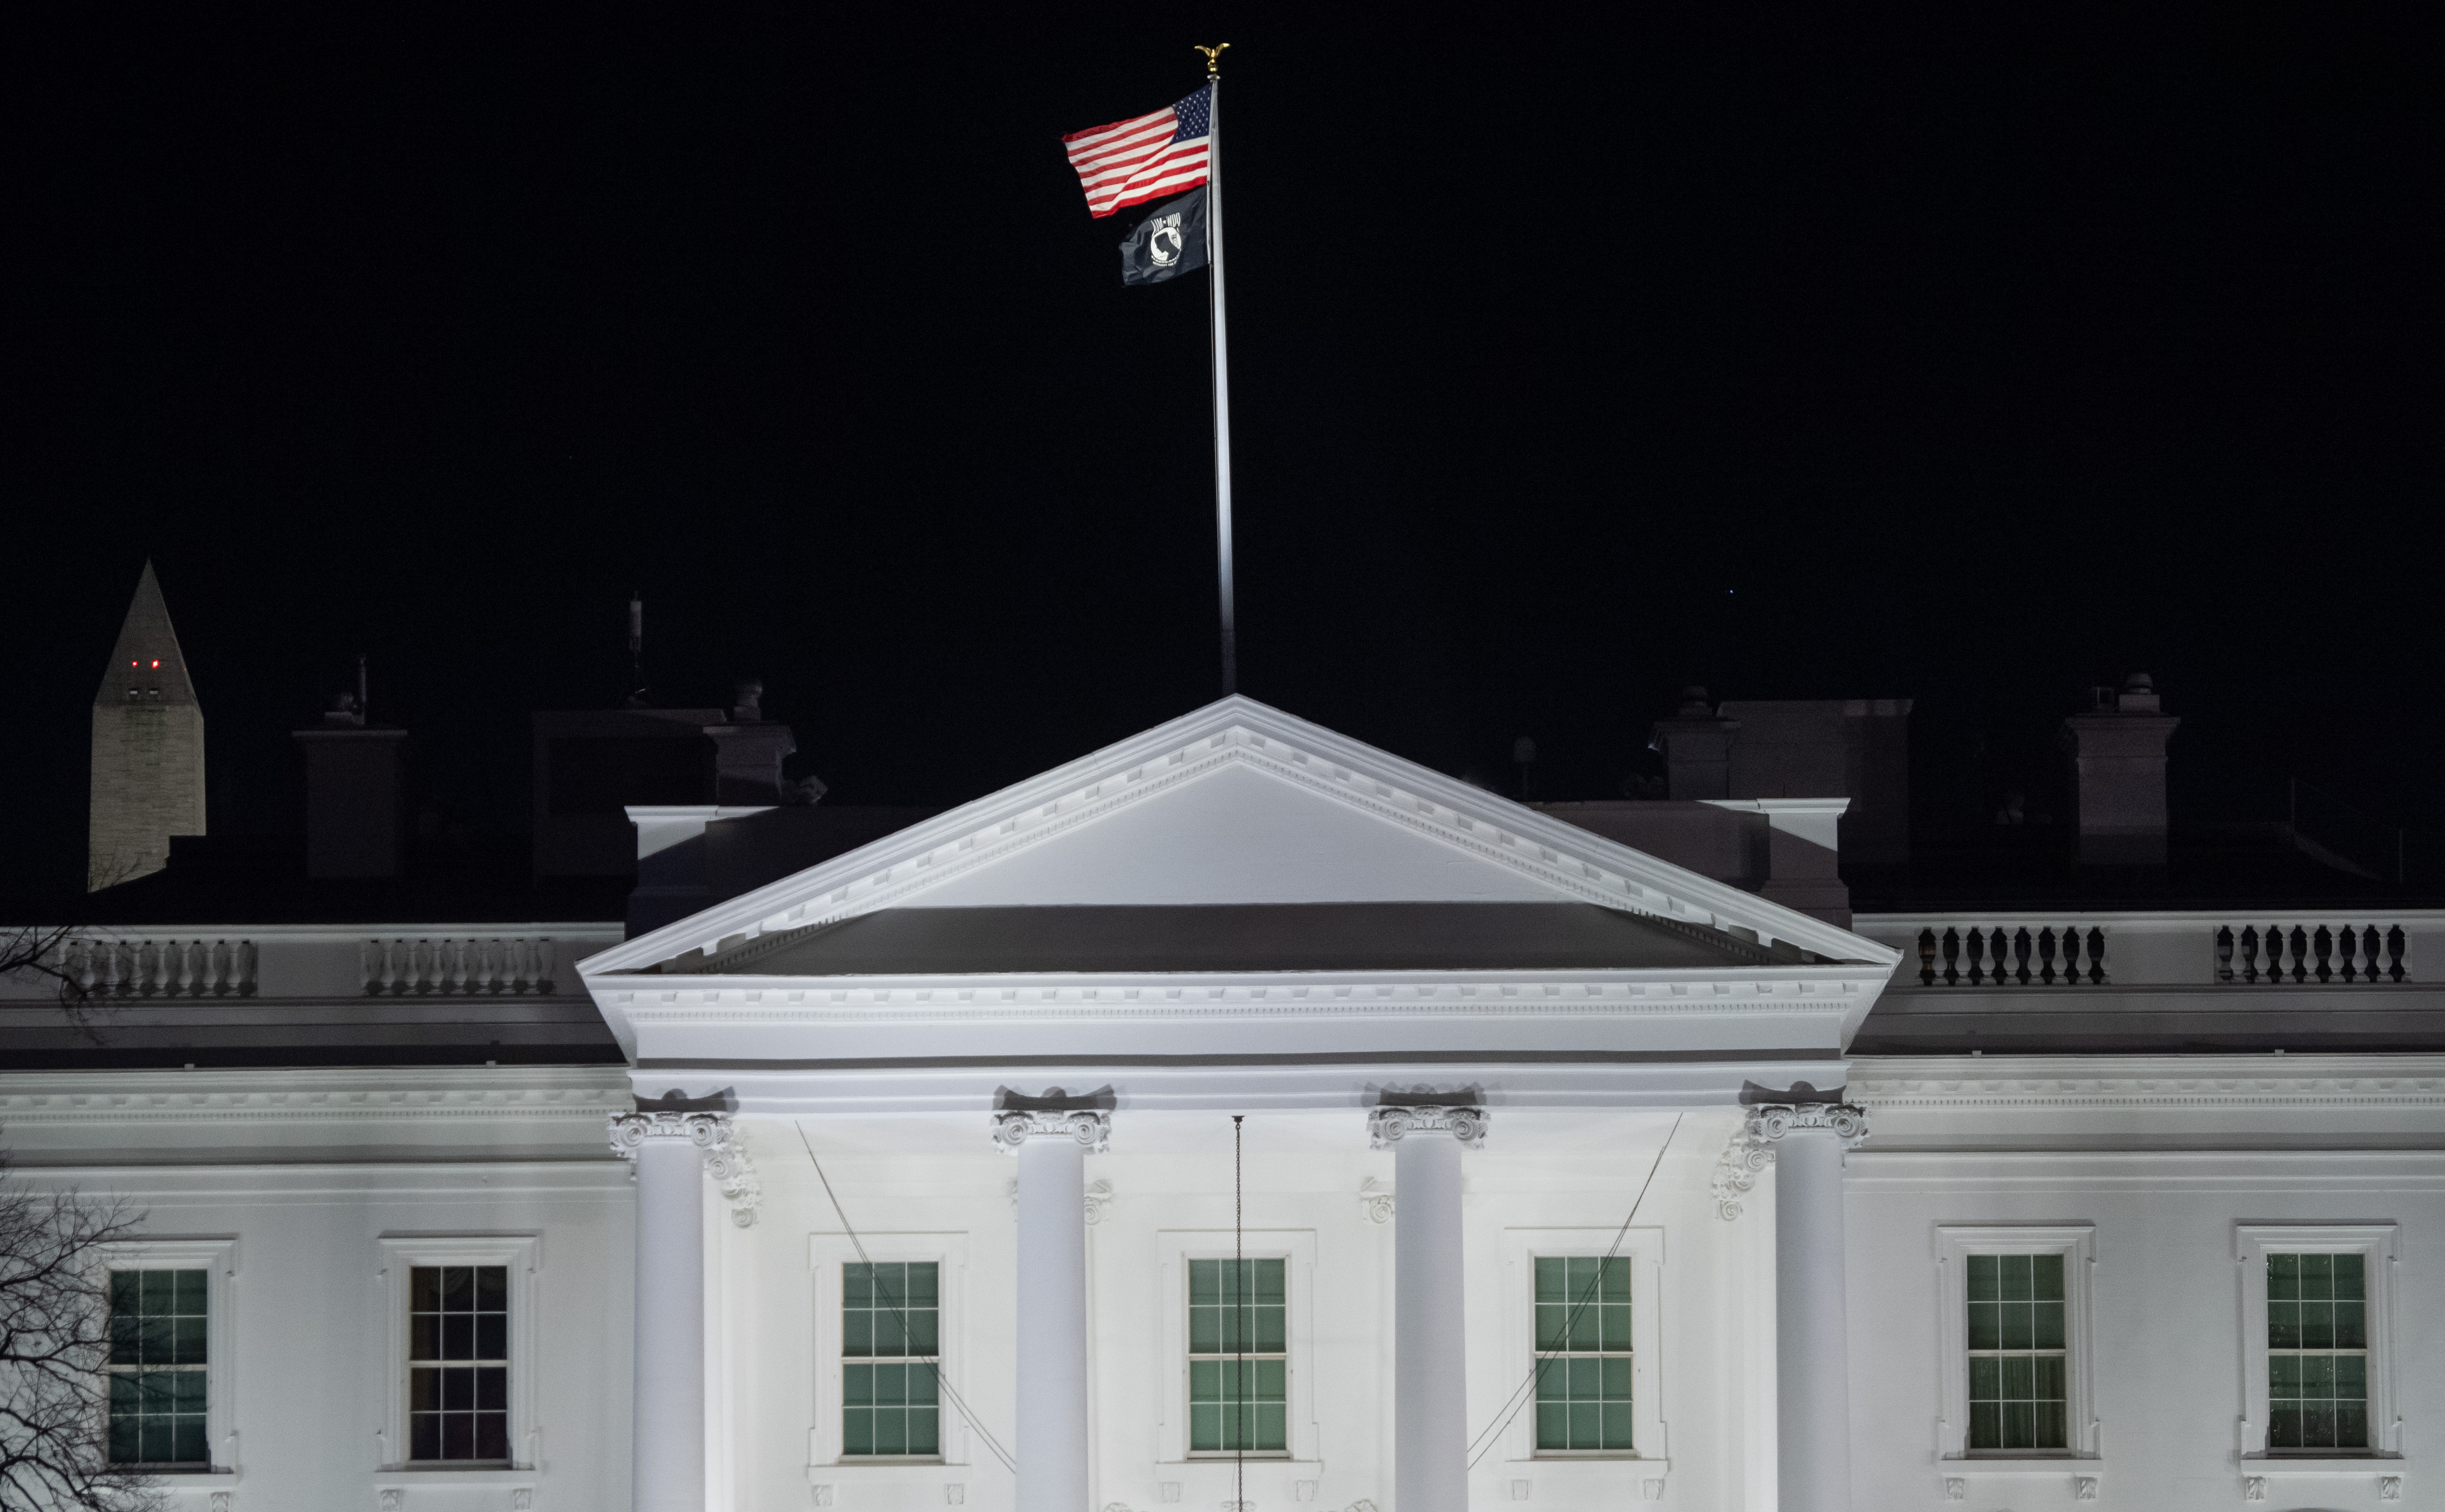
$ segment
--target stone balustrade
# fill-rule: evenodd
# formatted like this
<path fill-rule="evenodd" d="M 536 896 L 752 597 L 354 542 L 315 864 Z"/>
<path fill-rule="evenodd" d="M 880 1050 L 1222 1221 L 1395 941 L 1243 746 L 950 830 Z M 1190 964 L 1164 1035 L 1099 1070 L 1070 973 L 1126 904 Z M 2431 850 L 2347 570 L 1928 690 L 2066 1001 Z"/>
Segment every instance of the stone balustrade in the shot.
<path fill-rule="evenodd" d="M 1902 992 L 2189 989 L 2231 986 L 2369 989 L 2419 984 L 2429 953 L 2445 948 L 2445 909 L 2397 909 L 2379 914 L 2347 910 L 2127 910 L 2121 911 L 1886 913 L 1864 909 L 1854 916 L 1857 932 L 1905 952 L 1892 987 Z"/>
<path fill-rule="evenodd" d="M 550 937 L 468 938 L 381 938 L 364 942 L 360 951 L 362 990 L 369 997 L 452 996 L 549 995 L 554 991 L 554 943 Z"/>
<path fill-rule="evenodd" d="M 63 944 L 66 971 L 87 997 L 114 999 L 165 997 L 205 998 L 253 997 L 258 985 L 259 948 L 250 940 L 140 938 L 73 939 Z"/>
<path fill-rule="evenodd" d="M 2069 924 L 1963 924 L 1923 927 L 1916 936 L 1917 981 L 1924 986 L 2103 986 L 2111 980 L 2106 961 L 2107 933 L 2103 925 Z"/>
<path fill-rule="evenodd" d="M 2316 982 L 2367 983 L 2409 981 L 2408 937 L 2401 924 L 2312 923 L 2221 924 L 2214 932 L 2217 983 L 2264 984 Z"/>

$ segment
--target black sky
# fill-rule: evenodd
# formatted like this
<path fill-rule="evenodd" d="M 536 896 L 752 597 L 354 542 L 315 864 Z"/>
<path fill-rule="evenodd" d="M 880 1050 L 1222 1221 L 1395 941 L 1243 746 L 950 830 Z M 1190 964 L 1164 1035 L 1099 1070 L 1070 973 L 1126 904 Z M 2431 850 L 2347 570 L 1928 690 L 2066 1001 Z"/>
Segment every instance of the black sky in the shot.
<path fill-rule="evenodd" d="M 1547 794 L 1613 795 L 1674 688 L 1702 681 L 1723 697 L 1915 697 L 1922 769 L 2046 758 L 2048 729 L 2088 685 L 2145 666 L 2187 722 L 2176 743 L 2177 803 L 2259 805 L 2299 774 L 2398 821 L 2436 827 L 2437 147 L 2436 47 L 2409 7 L 1638 10 L 1582 28 L 1417 12 L 1101 9 L 1069 24 L 894 8 L 890 21 L 596 8 L 551 21 L 333 7 L 241 16 L 87 9 L 28 25 L 11 41 L 5 506 L 14 569 L 0 613 L 11 685 L 0 831 L 19 887 L 82 867 L 87 707 L 141 559 L 155 558 L 207 712 L 216 828 L 294 828 L 292 727 L 369 651 L 379 718 L 416 729 L 433 798 L 483 828 L 523 823 L 525 712 L 616 699 L 628 590 L 645 594 L 652 681 L 663 702 L 712 703 L 751 672 L 841 802 L 966 798 L 1204 701 L 1216 681 L 1204 280 L 1125 291 L 1112 249 L 1131 218 L 1089 219 L 1058 135 L 1158 106 L 1198 84 L 1192 43 L 1224 37 L 1243 690 L 1445 770 L 1502 773 L 1512 736 L 1540 738 Z"/>

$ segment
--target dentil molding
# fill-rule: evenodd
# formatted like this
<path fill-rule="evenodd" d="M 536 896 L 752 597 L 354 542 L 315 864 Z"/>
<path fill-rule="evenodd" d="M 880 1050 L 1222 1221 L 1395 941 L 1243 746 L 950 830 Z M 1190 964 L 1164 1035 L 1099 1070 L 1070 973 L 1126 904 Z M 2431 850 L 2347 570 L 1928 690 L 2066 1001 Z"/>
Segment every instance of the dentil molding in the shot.
<path fill-rule="evenodd" d="M 760 1182 L 729 1113 L 655 1110 L 615 1113 L 608 1118 L 610 1147 L 614 1153 L 632 1162 L 648 1141 L 684 1140 L 701 1150 L 705 1171 L 716 1180 L 732 1210 L 733 1223 L 740 1227 L 753 1226 L 761 1199 Z"/>

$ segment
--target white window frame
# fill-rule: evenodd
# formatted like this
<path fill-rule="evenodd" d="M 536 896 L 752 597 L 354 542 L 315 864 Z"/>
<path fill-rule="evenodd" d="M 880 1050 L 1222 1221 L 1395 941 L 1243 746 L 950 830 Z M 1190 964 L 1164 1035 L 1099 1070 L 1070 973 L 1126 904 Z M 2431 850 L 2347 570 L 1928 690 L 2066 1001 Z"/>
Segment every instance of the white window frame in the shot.
<path fill-rule="evenodd" d="M 875 1263 L 930 1262 L 938 1264 L 939 1309 L 936 1369 L 943 1384 L 965 1396 L 963 1378 L 969 1235 L 960 1231 L 860 1233 L 855 1241 L 842 1232 L 811 1235 L 810 1261 L 814 1296 L 814 1421 L 809 1431 L 809 1466 L 924 1474 L 941 1467 L 969 1465 L 972 1452 L 966 1421 L 944 1391 L 939 1405 L 938 1456 L 846 1457 L 842 1423 L 844 1400 L 842 1344 L 845 1266 L 866 1260 Z"/>
<path fill-rule="evenodd" d="M 382 1258 L 380 1279 L 385 1313 L 383 1327 L 386 1364 L 384 1429 L 380 1436 L 381 1473 L 385 1476 L 532 1474 L 535 1467 L 537 1431 L 535 1377 L 539 1370 L 536 1307 L 541 1241 L 538 1234 L 449 1236 L 383 1236 L 377 1241 Z M 485 1462 L 414 1461 L 409 1458 L 410 1284 L 414 1267 L 504 1265 L 508 1270 L 509 1439 L 513 1457 L 508 1467 Z"/>
<path fill-rule="evenodd" d="M 1159 1398 L 1158 1460 L 1166 1465 L 1229 1465 L 1241 1457 L 1234 1451 L 1190 1451 L 1188 1428 L 1190 1382 L 1187 1322 L 1187 1260 L 1198 1260 L 1278 1259 L 1285 1260 L 1286 1316 L 1286 1449 L 1278 1451 L 1249 1451 L 1244 1458 L 1273 1467 L 1314 1465 L 1319 1462 L 1320 1431 L 1316 1421 L 1313 1306 L 1316 1237 L 1313 1229 L 1247 1229 L 1236 1249 L 1231 1229 L 1178 1229 L 1156 1231 L 1160 1335 L 1169 1389 Z"/>
<path fill-rule="evenodd" d="M 2095 1412 L 2095 1358 L 2093 1343 L 2093 1290 L 2096 1260 L 2094 1223 L 2043 1224 L 1938 1224 L 1935 1231 L 1941 1401 L 1937 1430 L 1939 1458 L 1947 1474 L 2027 1467 L 2098 1467 L 2101 1430 Z M 1967 1260 L 1971 1256 L 2062 1256 L 2064 1275 L 2067 1447 L 2061 1450 L 1971 1450 L 1967 1444 L 1969 1429 Z"/>
<path fill-rule="evenodd" d="M 100 1247 L 103 1270 L 109 1271 L 152 1269 L 204 1270 L 207 1274 L 206 1428 L 209 1469 L 151 1472 L 147 1476 L 168 1487 L 192 1486 L 225 1487 L 234 1484 L 238 1469 L 234 1406 L 236 1377 L 233 1298 L 237 1264 L 235 1237 L 191 1239 L 153 1239 L 113 1241 Z"/>
<path fill-rule="evenodd" d="M 1503 1453 L 1508 1464 L 1550 1470 L 1576 1464 L 1636 1463 L 1669 1472 L 1670 1458 L 1661 1341 L 1666 1279 L 1664 1228 L 1635 1226 L 1626 1232 L 1612 1226 L 1512 1228 L 1503 1229 L 1503 1354 L 1500 1376 L 1506 1390 L 1521 1382 L 1537 1354 L 1535 1326 L 1535 1260 L 1540 1258 L 1591 1258 L 1611 1254 L 1631 1261 L 1633 1451 L 1540 1451 L 1536 1446 L 1534 1389 L 1503 1435 Z"/>
<path fill-rule="evenodd" d="M 2397 1413 L 2392 1330 L 2395 1313 L 2397 1224 L 2387 1223 L 2236 1223 L 2235 1255 L 2241 1279 L 2243 1399 L 2241 1456 L 2251 1463 L 2251 1471 L 2340 1465 L 2365 1466 L 2383 1460 L 2399 1468 L 2402 1427 Z M 2269 1452 L 2266 1444 L 2270 1413 L 2268 1356 L 2267 1258 L 2270 1253 L 2352 1254 L 2363 1257 L 2366 1313 L 2368 1409 L 2372 1444 L 2364 1451 Z"/>

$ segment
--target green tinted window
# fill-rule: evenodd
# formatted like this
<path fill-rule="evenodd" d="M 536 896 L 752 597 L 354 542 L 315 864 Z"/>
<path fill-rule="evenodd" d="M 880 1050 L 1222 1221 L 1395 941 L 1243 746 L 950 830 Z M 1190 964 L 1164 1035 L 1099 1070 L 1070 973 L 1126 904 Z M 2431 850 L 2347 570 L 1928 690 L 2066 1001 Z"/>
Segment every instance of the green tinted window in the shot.
<path fill-rule="evenodd" d="M 1187 1300 L 1190 1449 L 1195 1452 L 1283 1452 L 1287 1450 L 1287 1262 L 1280 1259 L 1189 1260 L 1187 1266 Z"/>
<path fill-rule="evenodd" d="M 199 1270 L 124 1270 L 112 1272 L 107 1425 L 109 1459 L 122 1465 L 206 1465 L 211 1460 L 206 1429 L 207 1355 L 207 1272 Z"/>
<path fill-rule="evenodd" d="M 1542 1452 L 1627 1451 L 1633 1449 L 1631 1260 L 1621 1257 L 1538 1257 L 1535 1261 L 1535 1334 L 1537 1355 L 1537 1448 Z"/>
<path fill-rule="evenodd" d="M 940 1455 L 939 1348 L 940 1313 L 938 1262 L 887 1262 L 845 1265 L 843 1307 L 843 1450 L 848 1455 L 930 1456 Z"/>
<path fill-rule="evenodd" d="M 1972 1450 L 2060 1450 L 2067 1447 L 2067 1362 L 2062 1256 L 2059 1255 L 1974 1255 L 1967 1257 L 1969 1447 Z"/>
<path fill-rule="evenodd" d="M 2317 1451 L 2368 1448 L 2367 1370 L 2364 1258 L 2357 1254 L 2271 1254 L 2268 1256 L 2268 1329 L 2269 1389 L 2268 1447 L 2272 1451 Z"/>

